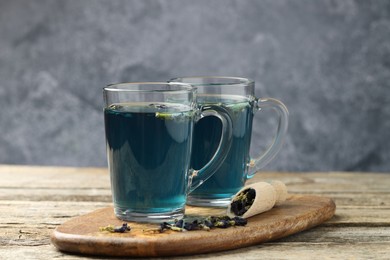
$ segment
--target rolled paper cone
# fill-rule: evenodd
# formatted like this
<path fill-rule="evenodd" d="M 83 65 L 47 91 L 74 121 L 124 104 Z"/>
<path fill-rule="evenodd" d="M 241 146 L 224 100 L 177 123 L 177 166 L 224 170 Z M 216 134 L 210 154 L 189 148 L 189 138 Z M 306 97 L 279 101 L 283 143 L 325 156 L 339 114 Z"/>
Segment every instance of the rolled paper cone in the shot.
<path fill-rule="evenodd" d="M 234 195 L 232 201 L 243 191 L 250 189 L 254 189 L 256 193 L 255 198 L 253 203 L 250 207 L 243 215 L 238 217 L 248 218 L 266 211 L 270 210 L 275 204 L 277 196 L 275 188 L 270 184 L 266 182 L 258 182 L 256 183 L 250 184 L 244 187 L 238 192 Z M 231 207 L 230 203 L 227 209 L 227 216 L 232 217 L 238 216 L 231 211 Z"/>
<path fill-rule="evenodd" d="M 277 180 L 271 180 L 266 182 L 270 183 L 274 188 L 275 188 L 277 196 L 275 204 L 276 206 L 279 205 L 287 199 L 288 193 L 286 185 L 282 182 Z"/>

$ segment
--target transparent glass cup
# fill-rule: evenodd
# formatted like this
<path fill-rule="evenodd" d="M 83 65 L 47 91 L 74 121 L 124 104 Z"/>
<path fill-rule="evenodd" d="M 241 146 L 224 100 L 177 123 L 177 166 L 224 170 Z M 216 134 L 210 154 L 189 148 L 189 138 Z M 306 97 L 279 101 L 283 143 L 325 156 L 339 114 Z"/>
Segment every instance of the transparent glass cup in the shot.
<path fill-rule="evenodd" d="M 256 172 L 270 162 L 280 150 L 288 125 L 288 111 L 285 105 L 278 100 L 270 98 L 259 98 L 255 97 L 255 83 L 249 79 L 232 77 L 222 77 L 213 76 L 209 77 L 191 77 L 175 78 L 168 82 L 182 82 L 190 84 L 198 90 L 198 105 L 203 106 L 208 105 L 219 106 L 227 110 L 231 117 L 233 125 L 233 136 L 232 143 L 226 158 L 219 168 L 216 171 L 204 184 L 189 195 L 187 203 L 191 205 L 202 206 L 217 206 L 226 207 L 230 202 L 231 197 L 243 187 L 247 179 L 253 177 Z M 215 140 L 219 138 L 219 132 L 221 127 L 220 123 L 212 118 L 208 118 L 195 126 L 194 135 L 194 140 L 191 167 L 201 167 L 210 157 L 216 148 L 215 144 Z M 272 143 L 266 151 L 259 152 L 259 155 L 254 156 L 250 156 L 250 149 L 252 130 L 252 124 L 256 113 L 269 108 L 276 110 L 278 117 L 278 126 Z"/>
<path fill-rule="evenodd" d="M 226 111 L 217 106 L 203 106 L 196 103 L 196 88 L 184 83 L 142 82 L 140 83 L 122 83 L 110 85 L 103 89 L 104 100 L 105 104 L 104 113 L 107 155 L 110 174 L 112 195 L 115 215 L 122 220 L 142 222 L 160 222 L 183 218 L 187 195 L 200 185 L 213 174 L 223 161 L 231 143 L 232 131 L 231 119 Z M 191 150 L 192 146 L 194 125 L 199 122 L 212 117 L 222 124 L 219 138 L 216 142 L 217 149 L 208 162 L 197 170 L 190 167 Z"/>

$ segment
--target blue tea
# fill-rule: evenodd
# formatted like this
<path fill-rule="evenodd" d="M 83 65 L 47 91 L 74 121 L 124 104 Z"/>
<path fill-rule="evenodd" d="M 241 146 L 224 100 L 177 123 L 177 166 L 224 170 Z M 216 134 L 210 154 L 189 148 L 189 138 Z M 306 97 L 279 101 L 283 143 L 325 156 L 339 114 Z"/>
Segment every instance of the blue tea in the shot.
<path fill-rule="evenodd" d="M 185 206 L 188 183 L 188 173 L 192 141 L 193 113 L 190 107 L 179 104 L 161 103 L 157 104 L 141 103 L 123 103 L 111 105 L 104 110 L 108 161 L 110 168 L 112 192 L 116 215 L 123 215 L 123 219 L 130 215 L 133 220 L 138 214 L 153 214 L 160 215 L 165 212 L 182 212 Z"/>
<path fill-rule="evenodd" d="M 225 95 L 227 96 L 200 95 L 198 98 L 198 104 L 203 105 L 211 104 L 221 106 L 228 110 L 232 120 L 233 128 L 233 138 L 230 150 L 226 158 L 220 167 L 209 179 L 196 189 L 189 195 L 187 203 L 197 205 L 206 205 L 210 206 L 210 200 L 216 206 L 225 206 L 228 201 L 245 183 L 248 170 L 248 164 L 250 160 L 249 150 L 251 139 L 253 113 L 251 101 L 243 97 Z M 221 124 L 219 120 L 214 117 L 209 117 L 201 120 L 195 124 L 194 131 L 193 149 L 191 161 L 191 167 L 195 169 L 201 168 L 204 164 L 208 162 L 216 150 L 221 133 Z"/>

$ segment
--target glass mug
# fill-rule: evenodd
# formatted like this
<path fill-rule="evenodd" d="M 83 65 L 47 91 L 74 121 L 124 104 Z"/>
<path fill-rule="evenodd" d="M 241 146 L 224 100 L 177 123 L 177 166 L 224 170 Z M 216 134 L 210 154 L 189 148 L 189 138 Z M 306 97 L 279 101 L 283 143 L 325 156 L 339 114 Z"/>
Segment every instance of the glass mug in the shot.
<path fill-rule="evenodd" d="M 104 116 L 107 154 L 115 216 L 123 220 L 142 222 L 160 222 L 183 218 L 187 195 L 212 175 L 225 157 L 232 139 L 232 128 L 231 121 L 227 112 L 216 106 L 203 106 L 196 103 L 196 88 L 184 83 L 142 82 L 144 83 L 122 83 L 110 85 L 103 89 L 104 100 L 105 104 Z M 218 148 L 210 160 L 198 170 L 190 168 L 191 149 L 193 138 L 193 129 L 196 122 L 201 122 L 210 117 L 215 118 L 222 126 L 219 139 L 215 139 Z"/>
<path fill-rule="evenodd" d="M 247 179 L 251 178 L 261 168 L 271 161 L 281 148 L 282 142 L 287 130 L 288 122 L 288 111 L 284 104 L 276 99 L 268 98 L 256 98 L 254 90 L 255 83 L 249 79 L 232 77 L 184 77 L 170 80 L 169 82 L 184 82 L 190 84 L 198 89 L 198 104 L 201 106 L 209 105 L 220 106 L 228 110 L 231 116 L 233 125 L 233 138 L 231 146 L 226 158 L 222 164 L 210 178 L 201 186 L 188 196 L 187 204 L 198 206 L 216 206 L 225 207 L 230 203 L 231 197 L 243 187 Z M 259 111 L 267 108 L 272 108 L 278 112 L 279 121 L 277 130 L 273 142 L 268 149 L 259 156 L 254 158 L 250 157 L 250 150 L 253 116 Z M 192 167 L 201 167 L 210 157 L 216 148 L 215 144 L 215 140 L 219 138 L 219 132 L 221 127 L 220 123 L 212 118 L 207 118 L 195 126 L 194 135 L 194 140 L 191 164 Z"/>

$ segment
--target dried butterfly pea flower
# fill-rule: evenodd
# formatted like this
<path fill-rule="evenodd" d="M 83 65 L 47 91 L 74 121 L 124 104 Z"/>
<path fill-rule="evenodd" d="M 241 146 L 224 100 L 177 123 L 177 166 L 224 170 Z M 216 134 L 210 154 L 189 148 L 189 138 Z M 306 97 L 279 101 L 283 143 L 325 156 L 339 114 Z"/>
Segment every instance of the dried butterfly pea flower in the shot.
<path fill-rule="evenodd" d="M 235 226 L 245 226 L 247 224 L 247 220 L 244 218 L 239 217 L 235 217 L 231 220 L 233 220 L 235 224 Z"/>
<path fill-rule="evenodd" d="M 244 226 L 247 224 L 247 220 L 240 217 L 229 218 L 231 217 L 224 215 L 226 216 L 210 216 L 203 220 L 203 225 L 209 228 L 215 228 L 213 227 L 222 228 L 227 228 L 233 226 Z"/>
<path fill-rule="evenodd" d="M 250 184 L 244 187 L 240 190 L 234 195 L 232 200 L 227 209 L 226 214 L 231 217 L 237 216 L 242 217 L 247 219 L 253 216 L 267 211 L 272 209 L 275 205 L 279 205 L 286 200 L 288 195 L 287 188 L 283 182 L 276 180 L 272 180 L 265 182 L 258 182 Z"/>
<path fill-rule="evenodd" d="M 209 228 L 209 229 L 215 226 L 211 223 L 211 222 L 206 219 L 205 219 L 203 223 L 203 225 Z"/>
<path fill-rule="evenodd" d="M 216 217 L 210 216 L 206 221 L 210 222 L 209 223 L 208 225 L 212 227 L 225 228 L 227 228 L 233 226 L 244 226 L 247 224 L 247 220 L 243 218 L 239 217 L 230 218 L 229 216 L 220 216 Z"/>
<path fill-rule="evenodd" d="M 193 220 L 195 221 L 188 223 L 190 222 L 185 222 L 184 225 L 184 229 L 188 230 L 189 231 L 194 230 L 198 230 L 200 229 L 198 220 Z"/>
<path fill-rule="evenodd" d="M 175 222 L 175 226 L 178 227 L 183 228 L 184 224 L 184 220 L 182 219 L 179 220 Z"/>
<path fill-rule="evenodd" d="M 121 227 L 117 227 L 114 229 L 114 233 L 115 232 L 123 233 L 131 230 L 131 229 L 128 225 L 127 223 L 123 223 Z"/>
<path fill-rule="evenodd" d="M 222 228 L 226 228 L 230 226 L 230 225 L 229 221 L 223 220 L 224 219 L 217 221 L 214 223 L 214 227 Z"/>
<path fill-rule="evenodd" d="M 230 210 L 237 216 L 241 216 L 245 214 L 245 213 L 252 205 L 256 196 L 256 192 L 254 189 L 250 188 L 245 190 L 241 192 L 236 196 L 235 196 L 230 205 L 231 209 Z"/>
<path fill-rule="evenodd" d="M 206 225 L 202 223 L 200 225 L 199 223 L 199 228 L 206 231 L 210 231 L 212 229 Z"/>
<path fill-rule="evenodd" d="M 204 230 L 209 231 L 213 228 L 226 228 L 234 226 L 244 226 L 247 224 L 247 220 L 240 217 L 231 218 L 225 215 L 226 216 L 210 216 L 206 218 L 201 219 L 197 219 L 190 221 L 186 222 L 182 219 L 180 220 L 176 220 L 175 223 L 171 224 L 167 222 L 164 222 L 160 224 L 159 228 L 155 228 L 144 230 L 144 232 L 150 232 L 154 233 L 157 232 L 161 233 L 167 230 L 177 231 L 181 232 L 199 230 Z"/>
<path fill-rule="evenodd" d="M 102 231 L 107 231 L 113 233 L 123 233 L 131 230 L 130 225 L 129 227 L 127 223 L 123 223 L 121 227 L 116 227 L 113 225 L 109 225 L 105 227 L 100 227 L 99 230 Z"/>

